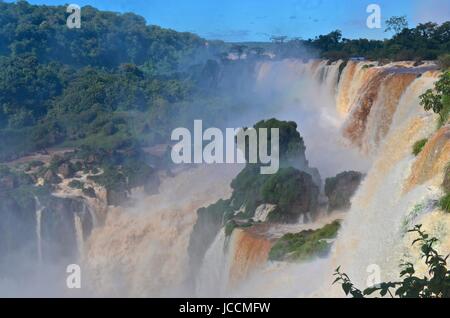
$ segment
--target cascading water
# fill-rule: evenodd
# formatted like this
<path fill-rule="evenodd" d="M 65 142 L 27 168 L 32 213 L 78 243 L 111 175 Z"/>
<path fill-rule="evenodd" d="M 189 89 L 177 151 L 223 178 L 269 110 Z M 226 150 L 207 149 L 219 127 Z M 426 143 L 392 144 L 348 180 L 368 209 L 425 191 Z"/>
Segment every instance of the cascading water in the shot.
<path fill-rule="evenodd" d="M 83 228 L 82 221 L 79 214 L 78 213 L 74 213 L 74 220 L 76 239 L 79 257 L 82 257 L 84 254 L 84 245 Z"/>
<path fill-rule="evenodd" d="M 274 106 L 265 117 L 275 117 L 282 120 L 294 120 L 298 125 L 300 133 L 304 139 L 306 147 L 306 155 L 311 166 L 318 168 L 322 177 L 329 177 L 346 170 L 353 170 L 366 171 L 369 165 L 368 160 L 361 155 L 354 147 L 347 146 L 347 142 L 342 136 L 340 130 L 344 119 L 340 117 L 336 108 L 336 101 L 339 73 L 342 62 L 327 63 L 327 61 L 313 60 L 306 63 L 300 60 L 284 60 L 282 61 L 260 63 L 257 67 L 256 86 L 255 91 L 258 96 L 267 103 Z"/>
<path fill-rule="evenodd" d="M 340 288 L 330 288 L 334 269 L 340 264 L 358 286 L 366 287 L 369 266 L 375 264 L 381 269 L 381 280 L 394 280 L 398 278 L 398 267 L 402 259 L 418 260 L 409 246 L 411 241 L 405 230 L 419 221 L 428 225 L 427 229 L 434 235 L 443 240 L 442 247 L 448 247 L 442 253 L 449 252 L 450 238 L 449 231 L 437 226 L 450 220 L 433 207 L 441 194 L 440 186 L 443 168 L 450 159 L 449 150 L 449 132 L 439 132 L 424 151 L 423 160 L 440 164 L 420 164 L 422 156 L 417 159 L 411 153 L 414 142 L 434 135 L 436 116 L 425 112 L 419 102 L 419 96 L 437 80 L 439 73 L 435 71 L 428 71 L 429 65 L 417 69 L 406 63 L 391 64 L 381 67 L 364 62 L 349 62 L 341 74 L 334 104 L 338 113 L 345 121 L 338 121 L 350 143 L 365 153 L 371 153 L 373 163 L 361 187 L 353 199 L 352 207 L 346 217 L 330 258 L 302 264 L 268 263 L 264 270 L 255 272 L 247 281 L 236 289 L 229 291 L 229 295 L 242 296 L 343 296 Z M 303 63 L 296 61 L 283 61 L 270 65 L 264 64 L 259 67 L 258 80 L 261 86 L 265 78 L 275 79 L 274 85 L 286 88 L 285 102 L 281 107 L 293 101 L 303 101 L 297 110 L 304 115 L 306 105 L 316 105 L 304 91 L 317 93 L 328 89 L 323 87 L 333 81 L 326 78 L 334 73 L 324 69 L 338 66 L 320 62 Z M 321 120 L 334 115 L 330 109 L 322 105 Z M 304 122 L 298 126 L 307 143 L 308 125 Z M 286 282 L 292 280 L 299 282 L 290 288 Z M 310 83 L 302 82 L 303 75 L 310 79 Z M 239 250 L 240 246 L 231 246 L 229 250 Z M 306 281 L 314 274 L 314 283 Z M 411 180 L 421 180 L 410 187 Z M 305 85 L 293 92 L 297 84 Z M 228 251 L 226 256 L 232 259 L 232 254 Z M 421 167 L 414 167 L 416 161 Z M 239 245 L 239 239 L 232 242 Z"/>
<path fill-rule="evenodd" d="M 210 165 L 190 169 L 179 173 L 174 177 L 166 177 L 160 185 L 159 194 L 142 197 L 136 206 L 127 209 L 117 208 L 110 208 L 104 225 L 93 230 L 85 245 L 85 253 L 84 266 L 92 293 L 97 295 L 118 296 L 122 295 L 139 297 L 152 296 L 174 296 L 187 295 L 190 287 L 186 286 L 188 271 L 188 248 L 189 238 L 196 220 L 196 210 L 231 194 L 229 184 L 241 169 L 241 165 L 214 166 Z"/>
<path fill-rule="evenodd" d="M 422 185 L 405 195 L 402 193 L 405 182 L 409 176 L 414 159 L 411 153 L 412 145 L 414 141 L 426 136 L 426 132 L 431 133 L 427 127 L 433 127 L 433 121 L 428 117 L 421 120 L 413 120 L 405 124 L 390 135 L 380 150 L 380 155 L 353 201 L 352 208 L 346 218 L 335 246 L 335 251 L 333 255 L 333 267 L 342 266 L 358 286 L 366 287 L 367 269 L 372 263 L 380 267 L 382 280 L 394 280 L 398 278 L 398 269 L 403 253 L 401 242 L 404 234 L 404 222 L 406 214 L 422 201 L 435 199 L 439 188 Z"/>
<path fill-rule="evenodd" d="M 40 202 L 38 198 L 35 195 L 34 200 L 35 198 L 36 212 L 36 234 L 37 250 L 38 262 L 41 263 L 43 259 L 42 256 L 42 227 L 42 213 L 45 208 Z"/>
<path fill-rule="evenodd" d="M 221 230 L 218 234 L 205 255 L 204 260 L 196 280 L 196 296 L 203 297 L 222 297 L 226 296 L 229 282 L 230 266 L 229 250 L 230 246 L 234 246 L 232 241 L 230 245 L 230 240 L 226 237 L 225 230 Z"/>
<path fill-rule="evenodd" d="M 275 106 L 264 116 L 296 121 L 307 146 L 307 155 L 311 165 L 318 167 L 324 178 L 345 170 L 358 170 L 368 174 L 354 198 L 330 257 L 303 264 L 275 263 L 267 261 L 274 229 L 260 236 L 238 229 L 228 238 L 222 229 L 207 251 L 196 280 L 196 296 L 341 296 L 341 292 L 330 289 L 333 268 L 340 264 L 360 286 L 364 288 L 367 265 L 376 264 L 382 269 L 382 280 L 395 278 L 401 257 L 414 257 L 403 243 L 407 238 L 404 232 L 405 226 L 414 224 L 418 218 L 432 229 L 437 222 L 433 205 L 439 195 L 439 167 L 429 168 L 430 174 L 414 176 L 416 159 L 410 152 L 415 141 L 431 136 L 434 131 L 435 116 L 424 112 L 417 97 L 433 84 L 439 73 L 406 65 L 394 64 L 379 66 L 374 63 L 349 61 L 344 68 L 342 62 L 286 60 L 260 63 L 256 70 L 257 74 L 254 93 Z M 242 167 L 231 166 L 232 172 L 224 171 L 229 168 L 209 166 L 186 171 L 163 181 L 158 195 L 142 198 L 139 204 L 130 208 L 109 208 L 104 225 L 95 228 L 84 244 L 81 221 L 75 214 L 78 248 L 85 255 L 83 262 L 93 294 L 107 296 L 192 296 L 189 279 L 187 246 L 196 218 L 196 210 L 230 194 L 229 184 Z M 256 216 L 259 221 L 263 222 L 270 207 L 261 207 Z M 308 225 L 297 225 L 276 230 L 286 232 L 298 231 Z M 444 132 L 440 140 L 432 143 L 437 146 L 446 141 Z M 436 149 L 431 146 L 428 152 L 433 154 Z M 441 156 L 439 162 L 447 160 L 445 156 Z M 439 236 L 445 238 L 445 231 Z"/>

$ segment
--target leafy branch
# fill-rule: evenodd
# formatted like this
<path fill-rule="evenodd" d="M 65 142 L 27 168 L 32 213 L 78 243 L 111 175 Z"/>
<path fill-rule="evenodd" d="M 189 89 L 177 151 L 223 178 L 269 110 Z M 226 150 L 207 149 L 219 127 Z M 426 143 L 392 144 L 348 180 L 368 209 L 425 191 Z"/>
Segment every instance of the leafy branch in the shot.
<path fill-rule="evenodd" d="M 407 232 L 418 233 L 418 238 L 413 241 L 411 245 L 420 244 L 421 256 L 427 266 L 429 277 L 425 276 L 421 278 L 416 276 L 416 271 L 413 264 L 409 262 L 401 264 L 402 271 L 400 273 L 400 277 L 403 281 L 393 282 L 384 282 L 372 287 L 370 287 L 362 291 L 354 286 L 347 274 L 341 272 L 339 266 L 333 275 L 337 277 L 332 284 L 340 283 L 345 294 L 350 295 L 355 298 L 361 298 L 372 295 L 377 292 L 383 297 L 388 294 L 392 297 L 407 298 L 446 298 L 450 297 L 450 271 L 447 267 L 447 257 L 443 257 L 433 246 L 439 239 L 430 236 L 421 230 L 422 225 L 418 225 Z"/>

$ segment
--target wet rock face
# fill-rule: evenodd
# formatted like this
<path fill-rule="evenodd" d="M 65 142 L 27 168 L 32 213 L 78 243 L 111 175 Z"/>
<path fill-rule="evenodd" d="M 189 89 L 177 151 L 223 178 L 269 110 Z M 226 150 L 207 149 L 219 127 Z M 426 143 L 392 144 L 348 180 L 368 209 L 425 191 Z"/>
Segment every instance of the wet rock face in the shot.
<path fill-rule="evenodd" d="M 79 215 L 82 225 L 83 234 L 85 238 L 90 234 L 93 226 L 93 221 L 89 212 L 81 198 L 60 198 L 47 193 L 35 194 L 36 189 L 28 190 L 22 187 L 21 193 L 13 193 L 17 190 L 8 191 L 0 191 L 0 277 L 5 276 L 11 277 L 24 275 L 39 262 L 38 253 L 38 230 L 41 238 L 42 262 L 52 264 L 63 262 L 75 261 L 78 254 L 75 230 L 75 214 Z M 42 212 L 38 223 L 37 209 Z"/>
<path fill-rule="evenodd" d="M 353 171 L 346 171 L 348 172 L 343 172 L 332 178 L 326 179 L 325 188 L 325 193 L 328 198 L 328 211 L 339 210 L 346 210 L 350 209 L 351 205 L 350 199 L 355 193 L 361 182 L 363 178 L 363 174 L 359 172 Z"/>

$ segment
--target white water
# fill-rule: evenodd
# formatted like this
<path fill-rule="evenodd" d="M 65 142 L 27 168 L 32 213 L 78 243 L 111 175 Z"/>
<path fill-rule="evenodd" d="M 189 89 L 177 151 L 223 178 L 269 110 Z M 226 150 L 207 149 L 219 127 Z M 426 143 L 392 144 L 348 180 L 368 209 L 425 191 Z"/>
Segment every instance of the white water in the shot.
<path fill-rule="evenodd" d="M 318 167 L 323 176 L 331 176 L 344 170 L 368 171 L 367 177 L 354 198 L 352 208 L 348 213 L 330 258 L 303 264 L 270 263 L 248 277 L 244 283 L 229 289 L 230 256 L 236 247 L 234 241 L 226 242 L 224 231 L 220 232 L 208 250 L 198 277 L 195 295 L 204 297 L 229 296 L 270 296 L 275 297 L 342 296 L 341 291 L 330 288 L 333 269 L 339 265 L 360 285 L 364 288 L 367 265 L 376 264 L 382 269 L 382 279 L 392 279 L 398 271 L 399 260 L 409 252 L 404 248 L 402 231 L 407 217 L 418 203 L 435 199 L 438 193 L 435 183 L 419 185 L 405 195 L 403 189 L 415 159 L 410 153 L 414 142 L 431 134 L 434 129 L 434 115 L 424 113 L 418 102 L 418 96 L 436 80 L 436 74 L 429 74 L 415 80 L 404 91 L 398 92 L 401 97 L 393 113 L 392 123 L 384 133 L 381 110 L 387 103 L 381 95 L 373 106 L 378 112 L 354 120 L 367 121 L 362 132 L 360 150 L 355 140 L 345 140 L 341 134 L 343 126 L 352 123 L 349 118 L 366 100 L 364 95 L 368 90 L 364 84 L 385 69 L 377 68 L 364 68 L 364 63 L 349 63 L 341 76 L 341 82 L 337 85 L 339 62 L 329 65 L 322 61 L 306 63 L 289 60 L 278 62 L 263 63 L 259 65 L 256 91 L 265 98 L 273 100 L 276 107 L 272 116 L 298 122 L 300 131 L 305 140 L 310 165 Z M 90 282 L 95 294 L 113 296 L 193 296 L 192 291 L 184 287 L 188 256 L 187 247 L 197 208 L 227 197 L 232 174 L 222 175 L 222 167 L 216 170 L 212 167 L 205 170 L 191 171 L 165 181 L 161 187 L 161 195 L 143 199 L 140 205 L 126 211 L 119 209 L 109 211 L 105 225 L 94 230 L 85 247 Z M 299 224 L 292 228 L 274 229 L 278 233 L 297 229 L 305 225 Z M 359 152 L 365 148 L 372 149 L 368 158 Z"/>
<path fill-rule="evenodd" d="M 257 222 L 265 222 L 269 214 L 273 211 L 276 206 L 274 205 L 268 204 L 264 204 L 256 208 L 254 217 L 253 218 L 254 221 Z"/>
<path fill-rule="evenodd" d="M 222 297 L 226 296 L 228 288 L 230 269 L 230 258 L 228 257 L 229 253 L 230 242 L 227 242 L 227 239 L 225 235 L 225 230 L 221 230 L 208 250 L 205 255 L 204 260 L 196 280 L 196 296 L 201 297 Z"/>
<path fill-rule="evenodd" d="M 279 119 L 295 121 L 298 125 L 298 130 L 303 138 L 306 146 L 306 156 L 311 167 L 315 167 L 319 169 L 322 178 L 333 176 L 342 171 L 351 170 L 366 171 L 370 165 L 370 161 L 362 155 L 343 138 L 340 130 L 344 120 L 338 113 L 336 107 L 337 81 L 340 62 L 327 65 L 327 61 L 311 61 L 307 63 L 296 60 L 285 60 L 283 61 L 261 63 L 257 68 L 257 74 L 256 93 L 265 101 L 273 106 L 271 113 L 264 115 L 268 118 L 275 117 Z"/>
<path fill-rule="evenodd" d="M 187 251 L 190 235 L 196 220 L 196 210 L 215 202 L 221 198 L 226 198 L 232 193 L 229 184 L 241 169 L 243 165 L 209 165 L 202 166 L 178 173 L 175 177 L 164 178 L 160 186 L 160 194 L 142 197 L 136 206 L 126 209 L 110 209 L 104 225 L 94 230 L 85 245 L 84 267 L 89 283 L 89 287 L 95 295 L 108 296 L 158 297 L 163 296 L 172 297 L 192 295 L 192 291 L 184 286 L 188 273 L 188 263 L 189 257 Z"/>
<path fill-rule="evenodd" d="M 37 244 L 37 248 L 38 262 L 41 263 L 43 259 L 42 256 L 42 248 L 41 227 L 42 213 L 45 208 L 41 204 L 38 198 L 36 197 L 35 196 L 36 212 L 36 235 L 37 241 L 36 239 Z"/>
<path fill-rule="evenodd" d="M 78 252 L 79 257 L 83 257 L 84 253 L 84 245 L 83 228 L 81 219 L 78 213 L 74 213 L 74 222 L 75 228 L 76 240 L 77 244 Z"/>
<path fill-rule="evenodd" d="M 404 259 L 419 259 L 413 256 L 405 234 L 405 228 L 413 226 L 419 220 L 426 223 L 429 218 L 435 221 L 437 212 L 443 222 L 448 219 L 437 211 L 431 214 L 430 202 L 435 202 L 441 193 L 439 186 L 439 175 L 429 182 L 415 186 L 410 192 L 404 193 L 405 186 L 411 175 L 415 173 L 411 168 L 416 159 L 411 153 L 414 142 L 432 135 L 435 130 L 436 116 L 431 113 L 425 113 L 419 103 L 419 95 L 432 86 L 437 78 L 437 72 L 428 72 L 405 86 L 400 85 L 388 94 L 384 81 L 395 80 L 395 74 L 380 78 L 379 87 L 380 91 L 369 115 L 362 119 L 355 116 L 354 120 L 367 120 L 362 138 L 361 150 L 370 149 L 372 163 L 364 182 L 353 199 L 352 206 L 346 217 L 331 256 L 327 259 L 304 264 L 268 263 L 264 270 L 255 272 L 247 281 L 227 295 L 250 297 L 254 296 L 275 297 L 307 297 L 324 296 L 343 297 L 342 290 L 338 287 L 331 288 L 333 270 L 339 266 L 350 275 L 355 284 L 365 289 L 368 275 L 367 268 L 374 264 L 380 268 L 382 281 L 398 279 L 399 265 Z M 365 63 L 349 64 L 355 69 L 351 72 L 344 70 L 334 104 L 340 115 L 330 120 L 335 115 L 325 103 L 320 112 L 308 117 L 314 119 L 316 131 L 319 135 L 325 131 L 321 124 L 326 123 L 328 127 L 336 128 L 333 123 L 337 124 L 337 129 L 327 130 L 336 132 L 344 124 L 351 124 L 347 116 L 355 112 L 366 102 L 364 94 L 371 92 L 364 84 L 393 65 L 382 68 L 363 68 Z M 291 100 L 292 86 L 302 81 L 303 75 L 315 79 L 334 73 L 322 68 L 331 68 L 322 62 L 317 65 L 313 63 L 305 64 L 294 61 L 285 61 L 261 66 L 259 80 L 263 84 L 266 78 L 274 79 L 275 89 L 279 85 L 286 90 L 286 99 Z M 300 114 L 305 115 L 304 100 L 317 95 L 322 102 L 328 99 L 323 97 L 323 91 L 330 91 L 328 86 L 331 81 L 325 77 L 324 86 L 317 86 L 312 79 L 309 84 L 303 82 L 297 93 L 302 101 L 298 110 Z M 319 167 L 325 162 L 313 158 L 315 153 L 324 156 L 330 156 L 330 150 L 318 152 L 324 148 L 308 145 L 308 131 L 311 127 L 307 120 L 303 119 L 299 127 L 307 145 L 311 149 L 308 158 L 312 157 L 311 162 Z M 449 237 L 450 229 L 429 225 L 432 234 L 444 239 Z M 393 108 L 392 123 L 386 128 L 386 121 L 382 120 L 388 106 Z M 204 266 L 218 263 L 226 254 L 218 255 L 218 251 L 209 250 L 209 255 L 214 255 L 216 263 L 205 262 Z M 333 144 L 336 140 L 331 138 L 319 141 L 313 136 L 313 142 L 328 146 L 331 139 Z M 352 165 L 358 162 L 348 157 L 338 156 L 331 159 L 346 158 L 351 168 L 359 170 Z M 400 96 L 397 105 L 393 105 L 393 95 Z M 344 148 L 330 147 L 341 153 Z M 313 100 L 305 105 L 317 105 Z M 447 239 L 442 246 L 449 246 Z M 443 254 L 450 252 L 444 249 Z M 347 104 L 343 105 L 343 99 Z"/>

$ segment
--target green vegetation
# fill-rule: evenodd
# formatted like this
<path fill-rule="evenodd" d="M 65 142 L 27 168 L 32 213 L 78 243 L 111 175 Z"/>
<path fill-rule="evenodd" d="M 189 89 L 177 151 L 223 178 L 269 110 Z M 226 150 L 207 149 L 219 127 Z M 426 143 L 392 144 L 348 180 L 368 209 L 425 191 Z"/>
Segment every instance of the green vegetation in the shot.
<path fill-rule="evenodd" d="M 269 216 L 272 222 L 292 222 L 297 220 L 300 214 L 308 212 L 315 212 L 317 204 L 318 188 L 314 183 L 311 175 L 296 168 L 296 164 L 300 164 L 304 170 L 308 170 L 305 154 L 306 149 L 303 139 L 297 130 L 297 124 L 294 122 L 280 121 L 276 119 L 269 119 L 271 120 L 261 121 L 254 125 L 255 129 L 267 128 L 269 133 L 271 128 L 279 128 L 279 143 L 280 169 L 276 174 L 270 175 L 262 175 L 260 172 L 260 164 L 247 164 L 246 166 L 231 183 L 233 191 L 231 199 L 233 210 L 239 210 L 245 206 L 245 210 L 236 216 L 243 219 L 253 217 L 257 207 L 265 203 L 274 204 L 278 206 Z M 268 134 L 269 141 L 272 137 Z"/>
<path fill-rule="evenodd" d="M 321 57 L 326 59 L 335 60 L 342 59 L 346 60 L 355 57 L 363 57 L 369 60 L 374 60 L 378 61 L 389 60 L 399 61 L 404 60 L 413 60 L 417 61 L 428 60 L 435 60 L 440 57 L 447 61 L 446 55 L 450 49 L 450 22 L 445 22 L 441 25 L 431 22 L 419 24 L 413 28 L 408 28 L 407 22 L 405 17 L 393 17 L 387 20 L 387 27 L 386 32 L 394 31 L 394 36 L 390 39 L 381 40 L 355 39 L 351 39 L 343 38 L 343 34 L 340 30 L 336 30 L 324 35 L 320 35 L 313 39 L 301 40 L 297 38 L 289 39 L 286 37 L 277 37 L 277 39 L 273 39 L 272 47 L 266 49 L 274 50 L 279 58 L 290 58 L 301 57 L 305 52 L 305 48 L 318 51 Z M 259 42 L 257 46 L 262 46 Z M 448 64 L 444 63 L 443 67 Z"/>
<path fill-rule="evenodd" d="M 408 25 L 407 21 L 406 16 L 393 16 L 386 21 L 387 29 L 386 27 L 385 32 L 388 32 L 393 31 L 396 35 L 400 33 L 405 29 L 407 29 Z"/>
<path fill-rule="evenodd" d="M 190 33 L 182 33 L 153 26 L 148 26 L 142 17 L 130 13 L 122 14 L 100 11 L 89 6 L 83 7 L 83 28 L 70 30 L 66 26 L 66 6 L 35 6 L 23 1 L 15 3 L 0 2 L 0 131 L 0 161 L 14 159 L 25 154 L 57 145 L 71 147 L 84 145 L 111 150 L 121 149 L 136 143 L 145 146 L 166 142 L 173 127 L 185 126 L 195 118 L 220 122 L 226 120 L 226 113 L 238 107 L 222 96 L 207 96 L 213 85 L 208 86 L 206 92 L 200 87 L 198 77 L 205 81 L 215 82 L 217 70 L 209 78 L 205 72 L 207 62 L 193 58 L 198 55 L 205 57 L 214 53 L 216 42 L 212 41 L 207 49 L 204 40 Z M 198 64 L 196 69 L 191 68 L 191 60 Z"/>
<path fill-rule="evenodd" d="M 440 79 L 435 83 L 434 89 L 428 89 L 424 94 L 420 96 L 420 102 L 426 111 L 433 110 L 433 112 L 439 115 L 439 128 L 447 123 L 450 113 L 450 71 L 447 71 L 442 74 Z"/>
<path fill-rule="evenodd" d="M 413 145 L 413 149 L 412 153 L 416 156 L 418 156 L 421 152 L 427 143 L 428 141 L 428 139 L 423 139 L 418 141 Z"/>
<path fill-rule="evenodd" d="M 345 58 L 349 58 L 353 56 L 362 56 L 368 59 L 375 60 L 381 60 L 385 59 L 394 60 L 429 60 L 437 59 L 438 56 L 448 52 L 450 41 L 449 31 L 450 27 L 450 22 L 446 22 L 441 25 L 429 22 L 410 29 L 405 27 L 405 25 L 392 26 L 396 34 L 390 39 L 382 41 L 362 39 L 342 39 L 342 35 L 340 31 L 334 31 L 327 35 L 309 41 L 310 45 L 320 50 L 323 57 L 332 59 Z"/>
<path fill-rule="evenodd" d="M 450 193 L 448 193 L 443 197 L 442 197 L 439 203 L 440 208 L 447 213 L 450 213 Z"/>
<path fill-rule="evenodd" d="M 330 251 L 331 243 L 327 241 L 335 238 L 340 227 L 340 221 L 334 221 L 333 223 L 329 224 L 318 230 L 306 230 L 296 234 L 290 233 L 285 235 L 276 242 L 269 253 L 269 260 L 286 261 L 303 261 L 308 260 L 314 257 L 318 257 L 326 255 Z"/>
<path fill-rule="evenodd" d="M 55 146 L 78 147 L 82 145 L 113 150 L 125 148 L 134 143 L 145 146 L 166 142 L 173 127 L 187 126 L 195 118 L 201 118 L 219 127 L 236 109 L 243 110 L 242 105 L 220 93 L 218 82 L 223 67 L 249 68 L 257 60 L 267 58 L 263 53 L 270 50 L 279 58 L 304 56 L 306 48 L 317 51 L 325 58 L 333 59 L 361 56 L 371 59 L 440 59 L 442 65 L 448 65 L 450 22 L 438 25 L 432 23 L 422 24 L 413 29 L 403 28 L 402 23 L 393 23 L 392 28 L 400 24 L 401 28 L 392 39 L 383 41 L 355 40 L 344 39 L 338 30 L 311 40 L 291 39 L 283 36 L 273 37 L 273 43 L 244 44 L 215 41 L 206 41 L 191 33 L 183 33 L 147 25 L 145 19 L 132 13 L 123 14 L 101 11 L 89 6 L 83 7 L 83 28 L 70 30 L 66 26 L 66 6 L 38 6 L 19 1 L 15 3 L 0 2 L 0 134 L 0 161 L 14 159 L 27 153 Z M 248 60 L 228 61 L 226 49 L 240 56 L 247 54 Z"/>
<path fill-rule="evenodd" d="M 274 175 L 264 175 L 260 173 L 260 164 L 247 164 L 231 183 L 232 193 L 231 198 L 227 200 L 220 200 L 206 208 L 202 208 L 197 211 L 197 220 L 190 238 L 189 249 L 191 267 L 195 270 L 200 266 L 203 256 L 222 227 L 228 237 L 233 233 L 234 229 L 254 226 L 253 218 L 258 207 L 263 204 L 277 204 L 276 209 L 269 214 L 268 221 L 273 222 L 291 223 L 297 221 L 300 216 L 310 214 L 314 216 L 318 202 L 319 188 L 313 181 L 311 175 L 288 165 L 292 162 L 299 162 L 306 161 L 304 152 L 305 148 L 302 138 L 298 132 L 296 123 L 279 121 L 274 119 L 256 123 L 255 128 L 264 128 L 276 127 L 280 128 L 280 155 L 282 168 Z"/>
<path fill-rule="evenodd" d="M 440 208 L 444 211 L 448 213 L 450 213 L 450 164 L 448 164 L 444 172 L 444 178 L 442 186 L 443 190 L 444 190 L 445 194 L 441 199 L 439 203 Z"/>
<path fill-rule="evenodd" d="M 340 283 L 346 296 L 350 295 L 355 298 L 361 298 L 372 295 L 377 292 L 383 297 L 388 294 L 392 297 L 407 298 L 450 298 L 450 271 L 447 267 L 447 257 L 443 257 L 433 247 L 438 240 L 421 230 L 421 225 L 418 225 L 413 229 L 408 232 L 417 233 L 419 237 L 413 241 L 412 245 L 419 243 L 422 257 L 428 269 L 429 277 L 419 277 L 415 275 L 416 271 L 412 263 L 401 264 L 402 270 L 400 274 L 401 281 L 395 282 L 384 282 L 372 287 L 370 287 L 362 291 L 355 287 L 347 274 L 341 272 L 339 266 L 335 272 L 336 279 L 333 284 Z"/>
<path fill-rule="evenodd" d="M 266 128 L 268 132 L 268 138 L 267 142 L 268 146 L 271 145 L 271 136 L 270 132 L 272 128 L 279 128 L 279 147 L 280 161 L 281 165 L 287 162 L 291 159 L 298 159 L 304 155 L 306 148 L 303 139 L 297 129 L 298 128 L 296 123 L 292 121 L 281 121 L 273 118 L 268 120 L 263 120 L 259 122 L 254 125 L 254 129 L 258 130 L 262 128 Z"/>
<path fill-rule="evenodd" d="M 286 223 L 295 222 L 298 220 L 300 213 L 315 212 L 317 208 L 318 202 L 319 188 L 314 184 L 311 175 L 291 167 L 281 169 L 275 174 L 270 176 L 262 186 L 261 191 L 264 203 L 274 204 L 277 207 L 269 214 L 268 219 L 273 222 L 279 222 Z"/>

